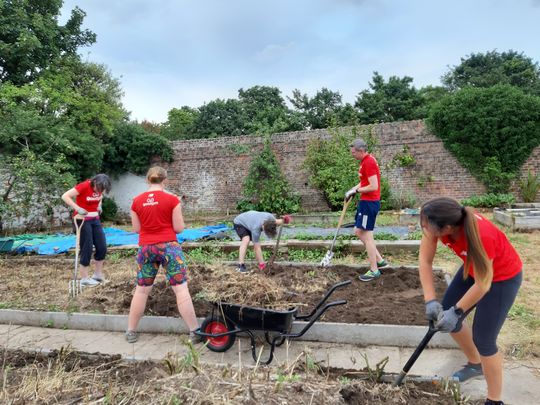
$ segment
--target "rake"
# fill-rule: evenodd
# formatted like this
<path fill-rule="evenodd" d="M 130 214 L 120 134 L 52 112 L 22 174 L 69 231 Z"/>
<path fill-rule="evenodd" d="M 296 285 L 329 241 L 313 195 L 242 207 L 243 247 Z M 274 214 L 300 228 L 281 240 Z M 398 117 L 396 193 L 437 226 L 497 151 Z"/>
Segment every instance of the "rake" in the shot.
<path fill-rule="evenodd" d="M 338 222 L 337 228 L 330 248 L 326 253 L 326 254 L 320 263 L 320 266 L 325 267 L 329 266 L 331 264 L 331 260 L 333 256 L 333 251 L 336 240 L 341 226 L 346 212 L 349 205 L 353 198 L 349 198 L 344 200 L 344 204 L 342 212 Z"/>
<path fill-rule="evenodd" d="M 84 219 L 81 215 L 77 215 L 73 218 L 76 232 L 75 260 L 75 264 L 74 268 L 73 279 L 69 281 L 68 287 L 69 297 L 75 297 L 82 293 L 82 287 L 78 278 L 79 251 L 80 249 L 80 237 L 81 229 L 84 223 Z M 78 220 L 80 220 L 80 225 L 78 224 Z"/>

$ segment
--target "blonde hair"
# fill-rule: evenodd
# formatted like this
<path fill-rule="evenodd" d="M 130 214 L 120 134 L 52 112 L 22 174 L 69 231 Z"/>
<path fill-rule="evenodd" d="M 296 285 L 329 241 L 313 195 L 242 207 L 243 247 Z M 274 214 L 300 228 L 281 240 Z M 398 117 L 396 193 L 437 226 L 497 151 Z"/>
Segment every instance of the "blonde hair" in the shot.
<path fill-rule="evenodd" d="M 473 209 L 469 207 L 465 207 L 452 198 L 444 197 L 439 197 L 426 202 L 421 209 L 420 215 L 422 224 L 426 222 L 440 230 L 449 225 L 463 228 L 467 244 L 467 254 L 464 266 L 463 276 L 466 280 L 471 264 L 474 268 L 475 278 L 483 288 L 489 289 L 493 276 L 493 270 L 492 261 L 489 259 L 481 241 L 477 219 Z"/>
<path fill-rule="evenodd" d="M 163 182 L 167 177 L 167 171 L 163 168 L 159 166 L 154 166 L 149 169 L 146 176 L 147 181 L 152 184 L 159 184 Z"/>

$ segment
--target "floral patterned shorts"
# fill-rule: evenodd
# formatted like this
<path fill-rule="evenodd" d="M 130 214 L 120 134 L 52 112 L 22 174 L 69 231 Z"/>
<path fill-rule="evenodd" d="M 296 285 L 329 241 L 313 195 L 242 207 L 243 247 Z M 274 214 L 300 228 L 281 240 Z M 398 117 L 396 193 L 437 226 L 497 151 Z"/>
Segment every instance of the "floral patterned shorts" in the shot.
<path fill-rule="evenodd" d="M 139 286 L 152 286 L 155 278 L 161 264 L 165 270 L 167 279 L 171 285 L 179 285 L 187 281 L 187 269 L 182 249 L 178 242 L 161 243 L 141 246 L 138 251 L 137 258 L 138 269 L 137 278 L 137 282 Z"/>

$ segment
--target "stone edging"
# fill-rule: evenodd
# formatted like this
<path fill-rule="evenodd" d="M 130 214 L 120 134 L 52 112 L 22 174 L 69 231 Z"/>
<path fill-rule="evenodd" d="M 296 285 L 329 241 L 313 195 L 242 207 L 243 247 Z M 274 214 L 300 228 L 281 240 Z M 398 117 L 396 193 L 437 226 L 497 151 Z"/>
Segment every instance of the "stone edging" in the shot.
<path fill-rule="evenodd" d="M 415 326 L 337 323 L 325 322 L 317 322 L 298 340 L 365 345 L 375 345 L 409 347 L 416 347 L 426 333 L 427 328 L 422 326 Z M 2 309 L 0 313 L 0 323 L 5 324 L 84 330 L 90 330 L 124 332 L 127 325 L 127 315 L 114 315 L 56 312 L 44 312 Z M 187 333 L 188 329 L 182 320 L 174 317 L 152 316 L 144 316 L 140 322 L 138 331 L 148 333 Z M 455 344 L 448 334 L 436 334 L 430 343 L 430 347 L 449 348 L 456 348 Z M 293 323 L 292 333 L 300 331 L 306 323 L 297 321 Z M 199 318 L 200 323 L 204 318 Z"/>

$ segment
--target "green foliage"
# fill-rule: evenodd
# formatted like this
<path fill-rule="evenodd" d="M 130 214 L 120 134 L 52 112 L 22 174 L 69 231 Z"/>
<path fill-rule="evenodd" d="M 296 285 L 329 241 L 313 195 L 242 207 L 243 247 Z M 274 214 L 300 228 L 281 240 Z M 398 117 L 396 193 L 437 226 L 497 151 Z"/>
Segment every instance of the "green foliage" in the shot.
<path fill-rule="evenodd" d="M 253 159 L 249 173 L 244 182 L 243 194 L 244 198 L 238 202 L 237 209 L 241 211 L 254 210 L 269 212 L 280 214 L 296 212 L 300 209 L 300 197 L 293 193 L 281 170 L 279 163 L 271 148 L 271 142 L 270 137 L 267 137 L 262 150 L 260 154 Z"/>
<path fill-rule="evenodd" d="M 460 65 L 454 67 L 444 75 L 442 80 L 444 85 L 450 90 L 455 91 L 467 87 L 484 88 L 502 84 L 506 84 L 517 87 L 527 93 L 540 95 L 540 66 L 530 58 L 521 53 L 511 50 L 500 53 L 494 50 L 489 52 L 472 54 L 462 59 Z"/>
<path fill-rule="evenodd" d="M 412 84 L 413 79 L 407 76 L 400 78 L 392 75 L 386 83 L 384 79 L 378 72 L 374 72 L 373 78 L 371 83 L 369 83 L 370 89 L 360 92 L 355 103 L 355 107 L 360 110 L 359 115 L 359 123 L 366 123 L 389 122 L 395 121 L 410 120 L 421 118 L 420 109 L 423 103 L 423 99 Z"/>
<path fill-rule="evenodd" d="M 201 138 L 210 138 L 220 136 L 235 136 L 242 135 L 246 133 L 242 108 L 240 101 L 233 99 L 223 100 L 217 99 L 199 107 L 199 113 L 194 121 L 193 126 L 192 139 Z"/>
<path fill-rule="evenodd" d="M 184 105 L 181 109 L 175 108 L 171 109 L 168 113 L 168 119 L 163 125 L 160 132 L 161 135 L 170 140 L 174 140 L 191 139 L 193 135 L 195 121 L 198 119 L 199 111 Z"/>
<path fill-rule="evenodd" d="M 75 182 L 69 171 L 69 166 L 62 155 L 58 155 L 51 159 L 38 155 L 29 149 L 23 149 L 19 154 L 8 156 L 2 156 L 3 164 L 0 173 L 4 180 L 0 182 L 0 232 L 4 225 L 20 218 L 27 218 L 31 213 L 34 218 L 48 218 L 52 217 L 54 207 L 59 204 L 58 197 Z M 34 224 L 29 223 L 25 224 L 29 227 Z M 41 227 L 43 223 L 35 225 Z"/>
<path fill-rule="evenodd" d="M 16 85 L 20 85 L 33 82 L 40 74 L 46 71 L 49 66 L 53 66 L 60 58 L 77 55 L 78 47 L 89 45 L 95 42 L 96 36 L 91 31 L 81 29 L 86 13 L 76 6 L 71 12 L 71 16 L 63 26 L 58 24 L 58 18 L 63 1 L 59 0 L 29 0 L 23 1 L 5 0 L 0 2 L 0 83 L 8 81 Z"/>
<path fill-rule="evenodd" d="M 520 194 L 524 202 L 534 202 L 538 193 L 540 189 L 540 175 L 536 175 L 528 169 L 527 176 L 520 181 Z"/>
<path fill-rule="evenodd" d="M 138 123 L 122 122 L 116 125 L 113 138 L 107 146 L 105 160 L 105 166 L 108 173 L 117 173 L 132 172 L 138 174 L 144 174 L 150 165 L 152 158 L 159 156 L 163 161 L 172 162 L 173 152 L 169 143 L 163 136 L 147 132 Z"/>
<path fill-rule="evenodd" d="M 417 162 L 416 161 L 415 157 L 410 153 L 410 148 L 407 145 L 403 146 L 402 151 L 397 153 L 392 159 L 393 163 L 401 167 L 408 167 L 413 165 Z"/>
<path fill-rule="evenodd" d="M 444 98 L 432 108 L 427 123 L 429 129 L 443 141 L 447 149 L 477 178 L 484 183 L 488 191 L 498 193 L 508 190 L 510 179 L 514 177 L 534 148 L 540 145 L 540 97 L 527 95 L 517 88 L 506 85 L 497 85 L 489 88 L 466 88 Z"/>
<path fill-rule="evenodd" d="M 462 200 L 461 203 L 465 206 L 486 208 L 503 207 L 507 207 L 515 202 L 515 197 L 511 194 L 499 194 L 490 193 L 482 195 L 474 196 Z"/>
<path fill-rule="evenodd" d="M 310 184 L 322 191 L 330 207 L 335 210 L 342 208 L 345 194 L 350 188 L 358 183 L 358 161 L 354 159 L 351 155 L 349 146 L 352 140 L 358 137 L 362 137 L 366 142 L 370 151 L 374 148 L 375 141 L 371 134 L 371 127 L 364 128 L 363 133 L 359 134 L 360 129 L 355 126 L 351 132 L 335 129 L 329 130 L 331 138 L 327 140 L 321 139 L 313 139 L 308 146 L 304 165 L 310 172 Z M 351 210 L 354 204 L 350 204 Z"/>
<path fill-rule="evenodd" d="M 322 88 L 311 98 L 306 94 L 301 93 L 299 89 L 295 89 L 292 96 L 289 100 L 297 112 L 301 114 L 307 125 L 310 129 L 324 128 L 341 125 L 352 125 L 357 123 L 358 119 L 356 110 L 349 104 L 343 106 L 341 93 L 330 90 L 326 88 Z"/>
<path fill-rule="evenodd" d="M 100 216 L 102 220 L 107 221 L 114 221 L 117 219 L 118 211 L 118 207 L 114 200 L 110 198 L 106 197 L 104 197 L 102 201 L 102 212 Z"/>
<path fill-rule="evenodd" d="M 380 201 L 381 205 L 381 210 L 388 210 L 392 209 L 391 196 L 391 189 L 390 185 L 388 181 L 385 177 L 381 177 L 381 197 Z"/>

